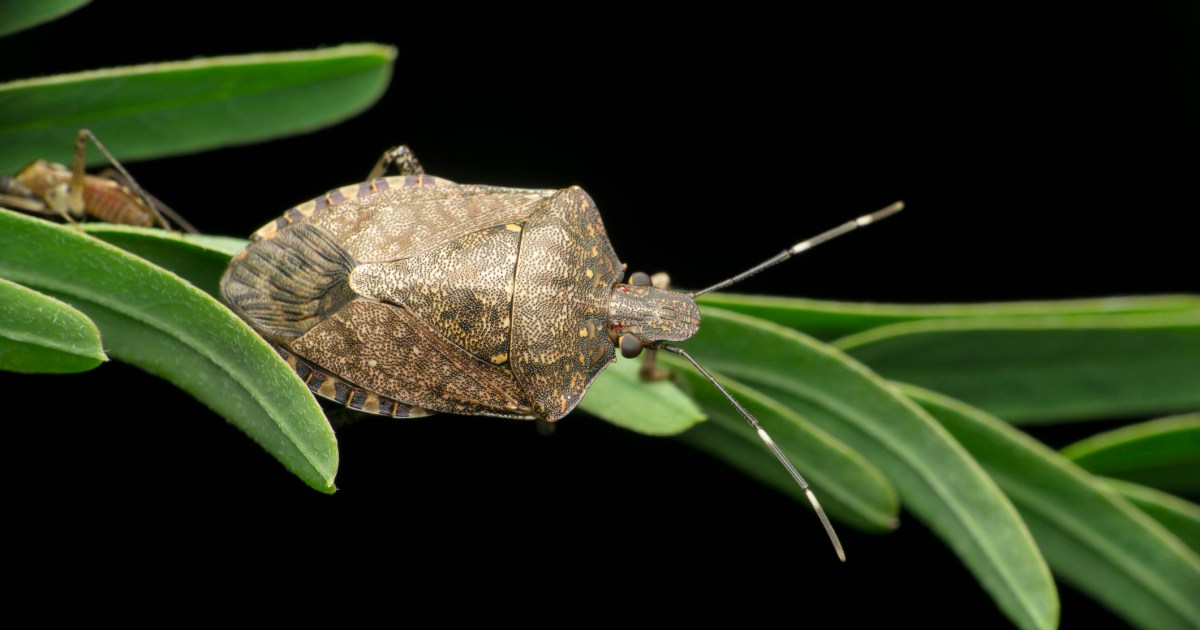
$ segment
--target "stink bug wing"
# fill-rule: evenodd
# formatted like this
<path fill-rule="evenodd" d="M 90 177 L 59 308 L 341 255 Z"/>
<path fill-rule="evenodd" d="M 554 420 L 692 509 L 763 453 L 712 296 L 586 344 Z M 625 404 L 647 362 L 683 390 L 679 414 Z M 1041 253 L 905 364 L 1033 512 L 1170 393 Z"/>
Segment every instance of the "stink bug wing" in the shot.
<path fill-rule="evenodd" d="M 607 335 L 611 287 L 623 276 L 623 268 L 610 244 L 597 208 L 589 196 L 581 188 L 573 187 L 556 192 L 526 223 L 522 239 L 513 301 L 512 368 L 518 380 L 523 386 L 536 413 L 547 420 L 558 420 L 575 407 L 599 372 L 615 359 L 614 348 Z"/>
<path fill-rule="evenodd" d="M 363 263 L 395 261 L 411 258 L 479 229 L 522 219 L 536 210 L 538 203 L 555 191 L 508 189 L 485 186 L 462 186 L 431 176 L 402 176 L 377 179 L 363 184 L 343 187 L 291 209 L 256 232 L 254 241 L 233 259 L 222 280 L 222 294 L 228 304 L 269 340 L 286 344 L 347 300 L 339 291 L 352 268 Z"/>
<path fill-rule="evenodd" d="M 323 230 L 306 223 L 289 226 L 271 239 L 251 244 L 234 258 L 221 281 L 221 291 L 226 303 L 267 340 L 285 346 L 356 297 L 349 289 L 348 276 L 356 264 L 347 252 Z"/>
<path fill-rule="evenodd" d="M 521 418 L 536 418 L 511 370 L 505 368 L 507 345 L 488 335 L 474 354 L 450 341 L 455 321 L 437 322 L 445 313 L 435 301 L 424 303 L 395 284 L 393 295 L 370 285 L 388 267 L 410 265 L 415 275 L 400 277 L 434 291 L 465 288 L 442 285 L 430 270 L 454 271 L 456 253 L 469 258 L 481 248 L 512 250 L 486 278 L 467 278 L 482 286 L 468 287 L 489 295 L 479 301 L 507 329 L 518 236 L 509 229 L 538 211 L 553 191 L 458 185 L 424 175 L 377 179 L 357 186 L 343 187 L 289 211 L 257 232 L 255 241 L 234 258 L 222 281 L 222 295 L 255 329 L 297 357 L 297 364 L 370 394 L 437 411 Z M 355 398 L 331 385 L 318 394 L 341 402 Z M 356 292 L 350 277 L 356 276 L 367 298 Z"/>
<path fill-rule="evenodd" d="M 505 367 L 509 364 L 511 316 L 515 271 L 521 242 L 522 226 L 516 222 L 479 230 L 413 256 L 390 262 L 364 264 L 354 270 L 350 283 L 356 294 L 405 308 L 445 339 L 482 361 Z"/>
<path fill-rule="evenodd" d="M 323 228 L 303 222 L 285 227 L 271 239 L 252 244 L 231 266 L 221 286 L 227 302 L 266 338 L 279 346 L 297 371 L 315 393 L 339 403 L 374 413 L 408 417 L 428 414 L 428 410 L 466 414 L 531 417 L 510 370 L 486 364 L 454 344 L 400 302 L 389 304 L 355 291 L 351 276 L 363 271 L 402 263 L 358 265 Z M 370 278 L 385 286 L 392 278 L 374 273 Z M 414 275 L 407 284 L 420 284 Z M 377 288 L 368 281 L 367 289 Z"/>
<path fill-rule="evenodd" d="M 324 213 L 350 200 L 363 199 L 388 190 L 428 186 L 454 186 L 454 182 L 431 176 L 408 176 L 379 178 L 329 191 L 323 195 L 290 208 L 275 220 L 262 226 L 251 235 L 252 242 L 274 238 L 282 230 L 292 224 L 311 220 L 313 216 Z"/>
<path fill-rule="evenodd" d="M 384 178 L 331 191 L 324 196 L 291 209 L 275 222 L 259 230 L 260 238 L 270 238 L 287 224 L 301 221 L 323 228 L 359 263 L 392 261 L 417 255 L 424 251 L 483 228 L 518 221 L 531 214 L 542 200 L 555 193 L 551 190 L 508 189 L 489 186 L 455 184 L 429 176 L 406 176 Z"/>
<path fill-rule="evenodd" d="M 289 346 L 295 353 L 329 373 L 374 393 L 411 405 L 442 412 L 524 418 L 533 416 L 521 400 L 520 389 L 509 370 L 483 362 L 446 340 L 404 308 L 359 297 L 328 317 Z"/>

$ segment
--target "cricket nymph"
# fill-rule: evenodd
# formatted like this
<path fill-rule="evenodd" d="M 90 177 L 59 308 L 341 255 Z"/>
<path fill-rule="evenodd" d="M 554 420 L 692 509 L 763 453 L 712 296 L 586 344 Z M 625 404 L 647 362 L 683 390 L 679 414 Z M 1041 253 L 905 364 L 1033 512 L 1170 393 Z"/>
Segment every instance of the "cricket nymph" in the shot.
<path fill-rule="evenodd" d="M 77 133 L 71 167 L 43 160 L 35 160 L 10 177 L 0 177 L 0 204 L 29 213 L 49 217 L 57 217 L 72 223 L 88 218 L 114 223 L 146 227 L 156 225 L 171 230 L 171 222 L 184 231 L 196 233 L 196 229 L 167 206 L 141 188 L 133 178 L 91 131 L 81 128 Z M 86 174 L 87 145 L 89 141 L 103 154 L 112 167 L 98 175 Z"/>

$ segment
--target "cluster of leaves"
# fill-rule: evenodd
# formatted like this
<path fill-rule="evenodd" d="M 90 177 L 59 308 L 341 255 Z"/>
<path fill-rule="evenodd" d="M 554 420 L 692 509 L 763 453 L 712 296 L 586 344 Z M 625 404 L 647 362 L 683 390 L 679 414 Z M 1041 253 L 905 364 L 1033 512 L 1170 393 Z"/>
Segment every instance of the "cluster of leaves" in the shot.
<path fill-rule="evenodd" d="M 1051 570 L 1140 627 L 1200 626 L 1200 506 L 1168 493 L 1200 491 L 1200 415 L 1185 415 L 1128 426 L 1056 452 L 1017 429 L 1019 425 L 1165 413 L 1200 407 L 1200 296 L 1171 296 L 1040 303 L 911 306 L 869 305 L 717 294 L 703 298 L 704 331 L 688 347 L 762 423 L 813 482 L 834 519 L 866 531 L 889 531 L 902 504 L 944 539 L 1017 626 L 1039 628 L 1057 625 L 1058 603 Z M 331 493 L 338 465 L 336 440 L 314 398 L 271 348 L 216 299 L 218 278 L 245 240 L 100 224 L 76 229 L 0 209 L 0 370 L 55 373 L 85 371 L 113 356 L 175 383 L 236 425 L 313 488 Z M 37 158 L 64 159 L 82 119 L 122 157 L 167 155 L 295 133 L 341 120 L 374 102 L 387 84 L 393 50 L 363 44 L 312 52 L 206 59 L 0 84 L 0 173 Z M 797 498 L 797 488 L 727 403 L 688 365 L 666 356 L 680 383 L 637 384 L 635 362 L 620 362 L 598 378 L 580 408 L 626 428 L 652 435 L 672 435 Z"/>

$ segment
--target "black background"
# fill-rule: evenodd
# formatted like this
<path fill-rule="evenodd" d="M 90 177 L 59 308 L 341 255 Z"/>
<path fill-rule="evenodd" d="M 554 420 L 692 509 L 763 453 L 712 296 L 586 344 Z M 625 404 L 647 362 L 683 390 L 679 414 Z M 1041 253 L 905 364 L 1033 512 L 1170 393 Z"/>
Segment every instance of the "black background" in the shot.
<path fill-rule="evenodd" d="M 363 177 L 384 147 L 407 142 L 431 173 L 459 181 L 530 187 L 584 186 L 601 207 L 614 248 L 631 269 L 668 270 L 680 286 L 700 286 L 739 271 L 799 239 L 901 198 L 907 212 L 747 282 L 738 290 L 847 300 L 908 302 L 1034 299 L 1197 291 L 1193 217 L 1200 206 L 1200 22 L 1178 5 L 1069 13 L 1003 5 L 964 11 L 852 10 L 838 14 L 798 7 L 796 15 L 734 5 L 669 13 L 576 7 L 531 14 L 365 2 L 322 5 L 209 2 L 196 4 L 99 3 L 56 23 L 0 40 L 0 79 L 190 57 L 377 41 L 399 46 L 392 84 L 381 102 L 358 118 L 309 136 L 131 165 L 140 182 L 207 232 L 244 236 L 292 205 Z M 529 425 L 485 418 L 358 422 L 340 431 L 340 491 L 331 497 L 312 492 L 223 420 L 164 382 L 115 362 L 83 376 L 5 376 L 3 467 L 18 530 L 5 571 L 20 576 L 10 611 L 65 623 L 116 617 L 143 624 L 195 617 L 259 618 L 366 615 L 404 625 L 420 614 L 567 623 L 608 618 L 718 619 L 727 612 L 743 623 L 920 619 L 923 625 L 1008 625 L 958 560 L 906 512 L 897 534 L 873 537 L 841 528 L 850 562 L 838 564 L 811 512 L 680 443 L 632 435 L 580 414 L 566 419 L 552 438 L 540 438 Z M 1118 624 L 1105 610 L 1064 586 L 1062 625 Z M 1036 432 L 1054 446 L 1083 435 L 1074 427 Z"/>

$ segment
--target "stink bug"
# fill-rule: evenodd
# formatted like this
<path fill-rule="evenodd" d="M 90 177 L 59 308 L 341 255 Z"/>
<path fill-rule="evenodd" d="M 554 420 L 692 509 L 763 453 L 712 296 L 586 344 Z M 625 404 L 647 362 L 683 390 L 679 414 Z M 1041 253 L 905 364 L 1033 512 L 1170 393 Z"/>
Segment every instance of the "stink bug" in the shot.
<path fill-rule="evenodd" d="M 633 273 L 628 284 L 593 201 L 582 189 L 542 190 L 459 184 L 425 174 L 409 150 L 403 146 L 384 154 L 365 182 L 340 188 L 289 210 L 254 233 L 249 246 L 233 258 L 220 284 L 225 302 L 278 350 L 314 393 L 354 409 L 387 416 L 412 418 L 443 412 L 556 422 L 575 408 L 598 373 L 615 360 L 615 347 L 630 359 L 648 348 L 683 355 L 726 396 L 807 494 L 843 561 L 842 548 L 814 494 L 759 423 L 682 349 L 667 343 L 686 340 L 699 330 L 700 316 L 694 297 L 731 284 L 837 236 L 900 210 L 898 203 L 796 245 L 764 263 L 701 292 L 681 293 L 656 285 L 645 273 Z M 400 167 L 401 176 L 381 177 L 392 163 Z"/>

